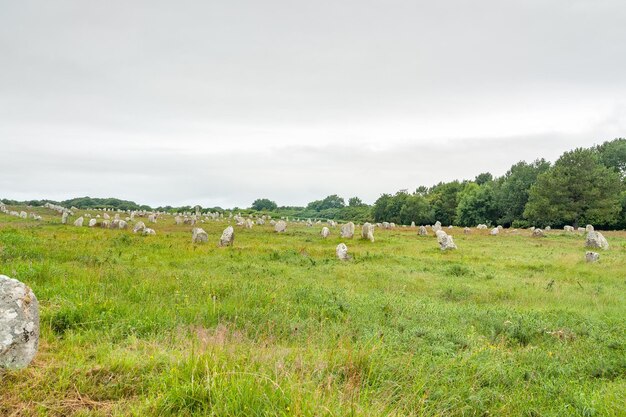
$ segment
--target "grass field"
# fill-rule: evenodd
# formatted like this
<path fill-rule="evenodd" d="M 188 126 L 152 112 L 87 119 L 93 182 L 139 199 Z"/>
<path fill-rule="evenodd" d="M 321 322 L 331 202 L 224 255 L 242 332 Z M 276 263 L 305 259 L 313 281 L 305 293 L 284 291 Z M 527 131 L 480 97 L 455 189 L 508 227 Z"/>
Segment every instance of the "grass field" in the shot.
<path fill-rule="evenodd" d="M 44 216 L 40 223 L 0 214 L 0 272 L 30 285 L 41 303 L 41 336 L 39 353 L 27 369 L 0 373 L 0 415 L 325 416 L 626 416 L 626 232 L 605 232 L 611 246 L 596 264 L 585 263 L 584 237 L 552 230 L 547 238 L 531 238 L 529 231 L 506 231 L 497 237 L 475 229 L 467 236 L 458 227 L 451 231 L 459 250 L 441 253 L 434 237 L 418 237 L 415 229 L 375 230 L 376 241 L 345 240 L 353 259 L 342 263 L 335 258 L 335 247 L 341 241 L 337 227 L 326 241 L 319 237 L 321 224 L 311 228 L 290 224 L 286 234 L 276 235 L 271 226 L 256 226 L 251 230 L 235 227 L 235 247 L 219 248 L 215 245 L 227 222 L 200 224 L 209 234 L 209 244 L 192 245 L 189 225 L 176 226 L 170 217 L 152 226 L 158 235 L 143 237 L 127 231 L 60 225 L 60 215 L 45 209 L 28 209 Z"/>

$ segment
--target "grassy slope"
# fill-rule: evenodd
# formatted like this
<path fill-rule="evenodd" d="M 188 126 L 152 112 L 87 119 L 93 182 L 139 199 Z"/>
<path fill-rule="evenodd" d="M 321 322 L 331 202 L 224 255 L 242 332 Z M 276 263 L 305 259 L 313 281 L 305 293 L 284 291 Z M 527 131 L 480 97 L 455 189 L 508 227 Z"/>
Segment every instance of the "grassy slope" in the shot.
<path fill-rule="evenodd" d="M 0 272 L 30 284 L 41 302 L 42 330 L 39 355 L 28 369 L 0 374 L 0 415 L 121 415 L 310 416 L 511 415 L 538 416 L 577 415 L 626 416 L 626 232 L 605 233 L 612 246 L 597 265 L 584 263 L 583 237 L 552 232 L 546 239 L 532 239 L 526 231 L 493 237 L 475 230 L 469 235 L 453 229 L 459 251 L 440 253 L 434 237 L 417 237 L 415 229 L 375 230 L 377 241 L 346 240 L 354 260 L 342 263 L 334 258 L 338 229 L 325 241 L 317 237 L 321 227 L 290 226 L 286 235 L 274 235 L 271 226 L 256 226 L 251 231 L 237 228 L 234 248 L 190 244 L 190 228 L 162 220 L 154 227 L 159 235 L 144 237 L 127 232 L 60 225 L 60 215 L 38 208 L 45 220 L 39 223 L 0 214 Z M 212 222 L 201 225 L 216 243 L 226 223 Z"/>

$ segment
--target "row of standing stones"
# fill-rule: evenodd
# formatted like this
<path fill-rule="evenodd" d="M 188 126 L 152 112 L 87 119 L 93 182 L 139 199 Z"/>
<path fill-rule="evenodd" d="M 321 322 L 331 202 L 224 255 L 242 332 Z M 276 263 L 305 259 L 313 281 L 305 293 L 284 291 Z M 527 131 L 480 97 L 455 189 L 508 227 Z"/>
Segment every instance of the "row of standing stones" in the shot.
<path fill-rule="evenodd" d="M 19 281 L 0 274 L 0 369 L 17 369 L 25 367 L 31 362 L 37 351 L 39 336 L 39 308 L 37 298 L 31 289 Z M 579 228 L 578 232 L 587 232 L 585 247 L 607 250 L 609 245 L 605 237 L 589 225 L 585 228 Z M 440 222 L 436 222 L 431 228 L 442 251 L 458 249 L 452 237 L 444 231 Z M 132 212 L 130 218 L 121 219 L 117 213 L 113 219 L 105 212 L 100 227 L 126 229 L 129 221 L 135 220 Z M 394 229 L 396 224 L 385 222 L 375 224 L 363 223 L 360 238 L 375 242 L 374 233 L 375 227 L 386 229 Z M 217 246 L 224 247 L 233 245 L 235 235 L 233 226 L 229 226 L 223 231 Z M 192 230 L 192 243 L 208 243 L 208 233 L 201 228 L 195 226 Z M 353 239 L 356 227 L 352 221 L 340 226 L 340 238 Z M 346 243 L 340 243 L 336 248 L 336 257 L 343 262 L 351 259 Z M 133 232 L 148 235 L 157 234 L 154 230 L 147 227 L 143 221 L 138 221 L 134 224 Z M 176 224 L 195 224 L 199 215 L 182 216 L 176 216 L 175 220 Z M 269 220 L 276 233 L 284 233 L 287 229 L 287 222 L 283 220 Z M 252 229 L 253 221 L 238 215 L 234 216 L 237 225 Z M 25 212 L 9 212 L 4 205 L 0 204 L 0 212 L 25 219 L 30 216 Z M 62 223 L 67 224 L 71 211 L 58 206 L 47 207 L 62 212 Z M 532 236 L 538 238 L 545 237 L 550 228 L 531 228 Z M 588 251 L 584 256 L 589 263 L 599 261 L 599 253 Z M 321 238 L 328 238 L 331 232 L 328 226 L 324 226 L 321 231 Z M 418 235 L 425 236 L 429 235 L 427 226 L 419 226 Z M 496 236 L 504 229 L 500 225 L 490 231 L 490 235 Z M 83 227 L 84 219 L 82 215 L 73 224 L 78 227 Z M 157 214 L 150 213 L 147 219 L 153 223 L 157 223 Z M 217 220 L 221 217 L 216 213 L 210 213 L 208 218 Z M 97 220 L 92 217 L 89 221 L 89 227 L 96 226 Z M 257 218 L 256 224 L 264 225 L 266 218 Z M 31 213 L 30 218 L 41 221 L 41 216 Z M 567 232 L 575 232 L 574 227 L 567 226 L 563 229 Z M 487 225 L 481 224 L 476 227 L 480 230 L 488 229 Z M 329 220 L 329 227 L 336 227 L 337 223 Z M 465 227 L 464 234 L 470 233 L 472 229 Z M 310 228 L 313 224 L 309 218 L 306 223 Z"/>

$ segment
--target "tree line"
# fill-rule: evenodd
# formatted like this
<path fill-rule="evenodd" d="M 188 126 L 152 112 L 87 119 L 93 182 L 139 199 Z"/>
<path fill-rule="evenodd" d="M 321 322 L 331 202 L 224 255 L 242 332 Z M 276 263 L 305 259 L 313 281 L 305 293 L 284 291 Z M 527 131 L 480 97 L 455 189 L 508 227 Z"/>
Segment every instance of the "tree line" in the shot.
<path fill-rule="evenodd" d="M 626 229 L 626 139 L 620 138 L 589 148 L 579 148 L 566 152 L 553 164 L 543 159 L 530 162 L 521 161 L 515 164 L 502 176 L 496 178 L 490 173 L 482 173 L 472 180 L 442 182 L 429 187 L 421 186 L 413 191 L 401 190 L 394 194 L 384 193 L 370 206 L 357 197 L 346 200 L 336 194 L 308 203 L 306 207 L 282 206 L 267 198 L 256 199 L 248 209 L 235 207 L 229 210 L 244 213 L 264 213 L 279 217 L 329 219 L 360 222 L 371 221 L 380 222 L 385 221 L 400 224 L 431 224 L 438 220 L 446 225 L 473 226 L 481 224 L 515 227 L 544 226 L 561 227 L 568 224 L 576 227 L 590 223 L 606 229 Z M 175 207 L 165 206 L 153 208 L 130 201 L 108 198 L 83 197 L 59 202 L 48 200 L 35 200 L 20 202 L 3 199 L 4 204 L 24 204 L 39 206 L 49 202 L 67 207 L 90 208 L 108 208 L 126 210 L 155 210 L 171 212 L 194 211 L 192 206 Z M 221 206 L 203 210 L 226 212 Z"/>
<path fill-rule="evenodd" d="M 626 139 L 620 138 L 589 148 L 579 148 L 566 152 L 553 164 L 541 158 L 531 162 L 521 161 L 513 165 L 503 176 L 494 178 L 491 173 L 482 173 L 472 180 L 442 182 L 430 187 L 421 186 L 412 192 L 401 190 L 393 194 L 382 194 L 371 206 L 364 204 L 356 197 L 349 199 L 347 205 L 344 199 L 336 195 L 329 196 L 322 200 L 315 201 L 300 209 L 262 206 L 253 204 L 253 208 L 260 211 L 289 212 L 298 217 L 312 217 L 359 221 L 393 222 L 399 224 L 431 224 L 438 220 L 446 225 L 473 226 L 481 224 L 515 227 L 544 226 L 559 227 L 570 225 L 576 227 L 590 223 L 605 228 L 626 228 Z"/>

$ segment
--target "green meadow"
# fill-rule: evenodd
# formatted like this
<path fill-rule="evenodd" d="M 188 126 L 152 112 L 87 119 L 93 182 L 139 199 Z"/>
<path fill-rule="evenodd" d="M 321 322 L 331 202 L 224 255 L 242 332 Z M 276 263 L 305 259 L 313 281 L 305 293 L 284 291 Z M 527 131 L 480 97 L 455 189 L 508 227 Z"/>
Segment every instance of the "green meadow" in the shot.
<path fill-rule="evenodd" d="M 218 249 L 217 242 L 228 221 L 208 221 L 199 225 L 209 233 L 208 244 L 192 244 L 190 225 L 175 225 L 172 217 L 161 217 L 157 224 L 145 223 L 156 230 L 157 236 L 141 236 L 126 230 L 79 227 L 61 224 L 59 215 L 49 209 L 11 206 L 7 208 L 42 214 L 42 222 L 0 214 L 0 273 L 20 280 L 31 287 L 40 301 L 41 327 L 39 352 L 29 367 L 18 371 L 0 371 L 0 415 L 15 416 L 475 416 L 626 416 L 626 232 L 604 232 L 611 246 L 596 264 L 585 263 L 584 236 L 553 230 L 544 238 L 532 238 L 528 230 L 504 230 L 498 237 L 475 229 L 466 236 L 461 228 L 450 229 L 459 250 L 441 252 L 434 236 L 418 236 L 416 228 L 375 229 L 376 243 L 359 239 L 360 227 L 354 239 L 342 240 L 336 227 L 325 241 L 319 235 L 322 225 L 289 224 L 286 234 L 276 234 L 269 224 L 248 230 L 235 226 L 235 246 Z M 352 260 L 337 261 L 334 250 L 339 242 L 347 243 Z"/>

